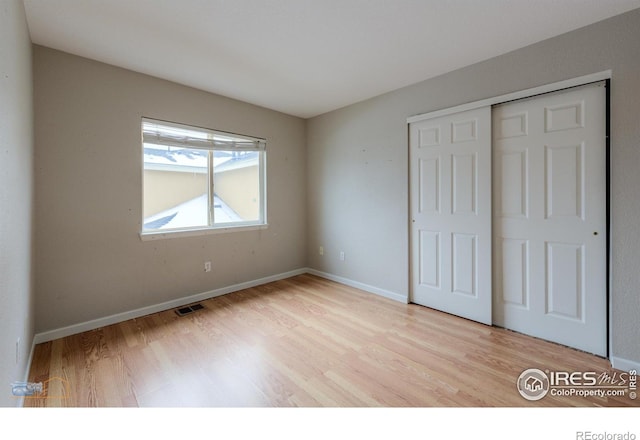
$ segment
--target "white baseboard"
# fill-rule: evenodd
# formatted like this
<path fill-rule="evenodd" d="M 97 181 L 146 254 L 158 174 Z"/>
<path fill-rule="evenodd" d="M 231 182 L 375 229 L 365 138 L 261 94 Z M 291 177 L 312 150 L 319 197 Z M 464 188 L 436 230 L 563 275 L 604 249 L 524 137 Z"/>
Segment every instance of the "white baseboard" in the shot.
<path fill-rule="evenodd" d="M 299 269 L 225 287 L 173 300 L 88 321 L 60 328 L 38 333 L 34 337 L 31 357 L 33 353 L 33 347 L 37 344 L 50 341 L 75 334 L 91 330 L 147 315 L 234 292 L 302 274 L 308 273 L 353 287 L 404 303 L 408 303 L 408 298 L 403 295 L 335 275 L 309 268 Z"/>
<path fill-rule="evenodd" d="M 611 356 L 610 360 L 614 368 L 624 371 L 629 371 L 634 370 L 640 374 L 640 362 L 633 361 L 618 357 L 614 356 Z"/>
<path fill-rule="evenodd" d="M 307 268 L 303 268 L 225 287 L 177 299 L 149 306 L 96 319 L 89 321 L 39 333 L 34 336 L 34 345 L 110 325 L 147 315 L 201 301 L 245 289 L 307 273 Z"/>
<path fill-rule="evenodd" d="M 369 285 L 353 280 L 328 273 L 309 268 L 308 267 L 307 273 L 321 277 L 333 281 L 356 288 L 390 299 L 407 304 L 408 302 L 408 296 Z"/>

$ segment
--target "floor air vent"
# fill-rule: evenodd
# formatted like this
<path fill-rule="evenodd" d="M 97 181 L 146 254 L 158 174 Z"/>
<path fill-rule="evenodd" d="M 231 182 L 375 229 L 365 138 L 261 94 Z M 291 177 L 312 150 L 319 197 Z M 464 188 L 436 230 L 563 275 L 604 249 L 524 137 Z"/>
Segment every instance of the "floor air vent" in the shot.
<path fill-rule="evenodd" d="M 198 303 L 176 309 L 175 312 L 180 316 L 184 316 L 199 310 L 204 309 L 204 308 L 205 307 Z"/>

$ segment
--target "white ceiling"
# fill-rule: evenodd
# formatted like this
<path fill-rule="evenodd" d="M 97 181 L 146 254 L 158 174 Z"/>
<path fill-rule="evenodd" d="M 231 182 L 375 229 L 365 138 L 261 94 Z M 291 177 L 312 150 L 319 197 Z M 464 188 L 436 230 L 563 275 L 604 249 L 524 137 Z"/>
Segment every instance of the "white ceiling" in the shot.
<path fill-rule="evenodd" d="M 640 0 L 24 0 L 30 34 L 35 43 L 306 118 L 338 108 L 484 60 L 639 7 Z"/>

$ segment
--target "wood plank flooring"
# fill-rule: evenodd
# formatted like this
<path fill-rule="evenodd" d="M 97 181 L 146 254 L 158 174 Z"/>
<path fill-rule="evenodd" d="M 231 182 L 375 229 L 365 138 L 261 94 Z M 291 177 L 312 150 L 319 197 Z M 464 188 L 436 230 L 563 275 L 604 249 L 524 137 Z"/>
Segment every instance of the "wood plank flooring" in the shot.
<path fill-rule="evenodd" d="M 45 343 L 36 346 L 29 381 L 45 383 L 44 397 L 25 399 L 25 406 L 102 407 L 441 407 L 495 407 L 640 406 L 640 402 L 625 396 L 613 398 L 547 396 L 536 402 L 525 400 L 516 390 L 516 381 L 521 372 L 530 368 L 554 371 L 589 371 L 615 373 L 607 360 L 558 345 L 498 328 L 486 326 L 416 305 L 405 305 L 311 275 L 303 275 L 203 301 L 204 309 L 180 318 L 170 310 Z"/>

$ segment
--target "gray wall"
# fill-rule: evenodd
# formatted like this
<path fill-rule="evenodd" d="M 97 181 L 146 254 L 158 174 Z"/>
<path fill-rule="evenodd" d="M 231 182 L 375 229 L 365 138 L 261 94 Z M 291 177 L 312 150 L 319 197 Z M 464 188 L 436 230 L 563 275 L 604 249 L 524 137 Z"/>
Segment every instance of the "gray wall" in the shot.
<path fill-rule="evenodd" d="M 306 263 L 306 188 L 305 121 L 298 118 L 39 46 L 34 46 L 35 140 L 35 167 L 36 313 L 37 333 L 50 330 L 304 267 Z M 268 229 L 142 242 L 139 236 L 142 213 L 142 166 L 140 121 L 142 116 L 267 138 Z M 203 271 L 204 260 L 212 261 L 213 270 L 209 274 Z"/>
<path fill-rule="evenodd" d="M 16 406 L 20 401 L 11 395 L 10 382 L 24 380 L 34 331 L 32 274 L 31 265 L 32 254 L 33 128 L 31 47 L 22 2 L 18 0 L 0 2 L 0 406 Z M 16 342 L 19 337 L 21 341 L 18 352 L 19 360 L 16 365 Z"/>
<path fill-rule="evenodd" d="M 613 73 L 611 97 L 611 130 L 612 278 L 613 355 L 640 363 L 640 269 L 640 229 L 637 222 L 640 217 L 640 44 L 640 9 L 475 65 L 446 74 L 309 120 L 307 124 L 308 196 L 308 262 L 310 267 L 407 296 L 409 286 L 408 207 L 408 142 L 406 117 L 610 69 Z M 339 261 L 339 250 L 347 252 L 345 261 Z M 320 256 L 317 249 L 322 245 L 326 255 Z"/>

